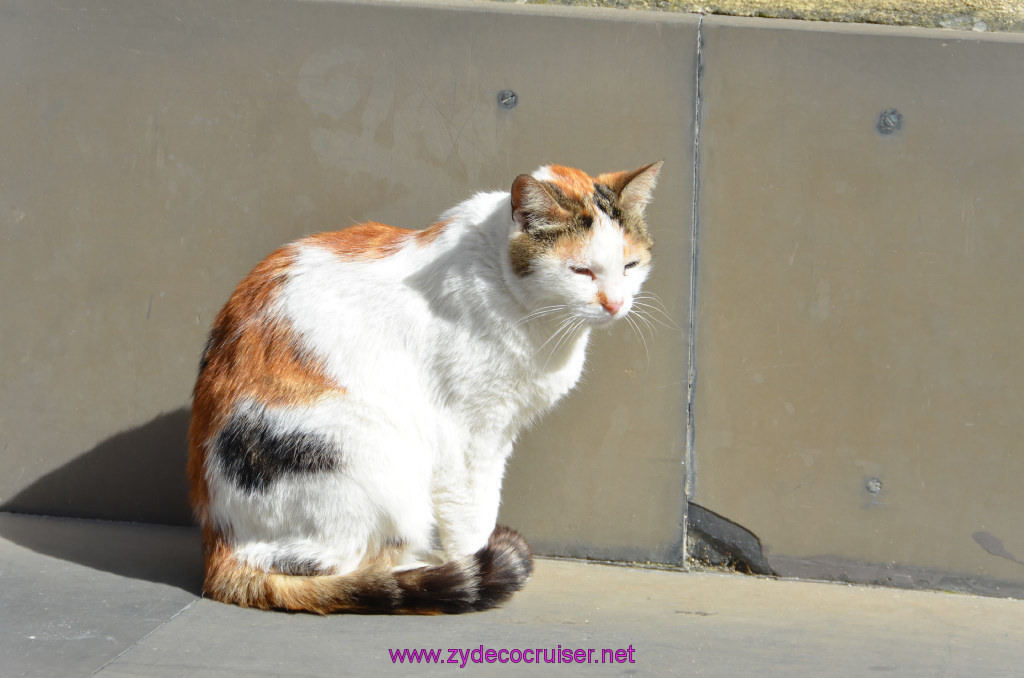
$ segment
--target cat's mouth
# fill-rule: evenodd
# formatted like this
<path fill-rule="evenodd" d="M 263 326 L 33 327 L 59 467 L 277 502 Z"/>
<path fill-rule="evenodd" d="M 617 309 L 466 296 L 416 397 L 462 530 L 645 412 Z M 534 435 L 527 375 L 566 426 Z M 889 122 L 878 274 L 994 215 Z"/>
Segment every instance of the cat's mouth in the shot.
<path fill-rule="evenodd" d="M 612 325 L 626 316 L 629 311 L 628 307 L 622 307 L 624 308 L 611 312 L 605 309 L 601 309 L 599 314 L 595 313 L 587 318 L 588 323 L 595 328 L 604 328 Z"/>

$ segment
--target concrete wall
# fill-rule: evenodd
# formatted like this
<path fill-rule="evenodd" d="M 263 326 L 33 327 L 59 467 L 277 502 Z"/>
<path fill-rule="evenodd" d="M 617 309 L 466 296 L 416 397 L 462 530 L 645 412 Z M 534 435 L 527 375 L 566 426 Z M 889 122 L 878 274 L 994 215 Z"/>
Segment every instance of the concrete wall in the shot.
<path fill-rule="evenodd" d="M 692 196 L 693 77 L 697 18 L 615 14 L 519 13 L 483 5 L 456 8 L 242 0 L 212 5 L 204 0 L 47 2 L 4 0 L 0 9 L 0 221 L 3 233 L 0 426 L 5 454 L 0 493 L 6 509 L 65 515 L 183 523 L 190 521 L 183 476 L 189 396 L 208 325 L 241 277 L 272 249 L 301 235 L 371 219 L 413 228 L 429 225 L 444 210 L 478 190 L 510 187 L 515 175 L 554 161 L 598 171 L 631 168 L 665 158 L 664 181 L 649 215 L 660 258 L 652 283 L 679 327 L 687 327 Z M 678 562 L 682 552 L 683 416 L 686 400 L 685 342 L 680 331 L 664 330 L 642 343 L 625 325 L 597 339 L 584 389 L 521 446 L 508 483 L 505 519 L 523 528 L 541 550 Z M 498 92 L 515 89 L 520 103 L 511 111 L 498 105 Z M 660 396 L 657 408 L 643 403 L 650 392 Z"/>
<path fill-rule="evenodd" d="M 695 478 L 693 500 L 743 526 L 761 538 L 769 563 L 779 573 L 1007 591 L 1024 584 L 1024 495 L 1020 490 L 1024 469 L 1024 162 L 1024 39 L 983 40 L 937 31 L 882 29 L 824 31 L 806 24 L 726 19 L 704 22 L 701 138 Z"/>
<path fill-rule="evenodd" d="M 657 266 L 648 288 L 660 296 L 670 321 L 639 340 L 626 325 L 597 337 L 583 387 L 520 444 L 506 483 L 502 520 L 521 528 L 542 553 L 682 564 L 688 524 L 692 551 L 778 573 L 1017 593 L 1024 589 L 1024 535 L 1014 523 L 1024 506 L 1017 488 L 1024 458 L 1020 445 L 1024 279 L 1018 215 L 1023 214 L 1022 39 L 673 15 L 474 4 L 394 5 L 283 1 L 168 2 L 0 0 L 0 347 L 1 502 L 5 510 L 172 523 L 189 522 L 182 469 L 189 393 L 208 324 L 241 276 L 277 245 L 304 234 L 370 219 L 417 228 L 475 190 L 507 187 L 516 174 L 552 161 L 596 172 L 667 160 L 650 214 Z M 496 94 L 515 89 L 519 105 L 503 109 Z"/>

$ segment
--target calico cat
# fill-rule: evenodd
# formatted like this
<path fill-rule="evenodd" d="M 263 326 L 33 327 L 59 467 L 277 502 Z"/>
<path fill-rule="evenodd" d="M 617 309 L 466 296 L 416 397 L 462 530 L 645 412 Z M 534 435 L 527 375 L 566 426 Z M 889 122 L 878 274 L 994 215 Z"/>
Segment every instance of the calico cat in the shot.
<path fill-rule="evenodd" d="M 505 464 L 518 433 L 572 389 L 581 375 L 590 331 L 626 316 L 649 271 L 652 242 L 644 216 L 661 162 L 633 171 L 590 176 L 576 169 L 550 165 L 515 179 L 510 192 L 480 193 L 447 212 L 439 223 L 417 232 L 372 222 L 304 238 L 272 253 L 241 282 L 214 322 L 202 359 L 193 398 L 188 469 L 194 510 L 203 532 L 206 597 L 245 606 L 325 613 L 340 612 L 443 613 L 486 609 L 499 604 L 524 585 L 533 568 L 530 547 L 516 531 L 495 525 Z"/>

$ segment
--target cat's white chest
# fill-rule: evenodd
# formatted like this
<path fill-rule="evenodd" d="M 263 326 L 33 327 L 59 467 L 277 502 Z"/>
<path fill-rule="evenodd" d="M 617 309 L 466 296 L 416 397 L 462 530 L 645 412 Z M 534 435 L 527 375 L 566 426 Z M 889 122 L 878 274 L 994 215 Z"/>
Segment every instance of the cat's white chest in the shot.
<path fill-rule="evenodd" d="M 473 429 L 490 429 L 492 433 L 511 442 L 522 429 L 566 395 L 578 382 L 584 366 L 587 338 L 585 332 L 566 342 L 555 351 L 538 351 L 532 346 L 509 346 L 508 341 L 503 342 L 468 336 L 458 343 L 447 337 L 446 357 L 440 362 L 450 368 L 445 372 L 427 375 L 442 386 L 441 393 L 447 397 L 449 403 L 456 402 L 461 410 L 460 416 Z"/>

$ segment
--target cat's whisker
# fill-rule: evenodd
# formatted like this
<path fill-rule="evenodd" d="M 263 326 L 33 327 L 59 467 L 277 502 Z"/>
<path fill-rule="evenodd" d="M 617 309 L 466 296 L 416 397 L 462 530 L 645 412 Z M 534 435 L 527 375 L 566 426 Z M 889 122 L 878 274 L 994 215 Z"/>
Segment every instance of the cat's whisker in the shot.
<path fill-rule="evenodd" d="M 632 312 L 638 320 L 642 320 L 652 333 L 652 340 L 657 329 L 652 322 L 653 319 L 657 323 L 657 319 L 651 317 L 649 313 L 641 309 L 634 308 Z M 662 323 L 658 323 L 660 324 L 665 325 Z"/>
<path fill-rule="evenodd" d="M 537 317 L 544 315 L 546 315 L 549 311 L 545 309 L 538 309 L 524 316 L 514 323 L 512 327 L 518 327 L 524 324 Z"/>
<path fill-rule="evenodd" d="M 649 369 L 650 361 L 650 355 L 648 345 L 642 331 L 640 329 L 634 320 L 627 314 L 624 318 L 629 324 L 644 346 L 647 365 Z"/>
<path fill-rule="evenodd" d="M 542 345 L 538 347 L 534 354 L 538 353 L 553 340 L 563 332 L 563 330 L 570 326 L 575 321 L 574 317 L 570 316 L 562 321 L 561 325 L 554 332 Z"/>
<path fill-rule="evenodd" d="M 572 323 L 570 320 L 569 322 L 563 323 L 552 337 L 548 341 L 550 342 L 556 335 L 560 338 L 551 349 L 546 360 L 541 370 L 546 370 L 547 367 L 562 341 L 565 335 Z"/>
<path fill-rule="evenodd" d="M 538 310 L 520 320 L 516 327 L 535 321 L 546 320 L 552 316 L 565 316 L 570 314 L 572 309 L 567 305 L 557 305 Z"/>
<path fill-rule="evenodd" d="M 559 339 L 555 344 L 551 351 L 551 355 L 553 355 L 557 352 L 559 347 L 564 343 L 566 339 L 573 335 L 576 330 L 583 321 L 575 318 L 565 329 Z"/>
<path fill-rule="evenodd" d="M 665 306 L 663 299 L 657 294 L 651 291 L 647 290 L 643 290 L 635 297 L 642 299 L 647 299 L 655 302 L 662 306 Z"/>
<path fill-rule="evenodd" d="M 544 307 L 537 309 L 528 314 L 515 323 L 514 327 L 518 327 L 531 321 L 539 319 L 568 309 L 568 306 L 563 304 Z"/>
<path fill-rule="evenodd" d="M 661 325 L 673 330 L 678 330 L 679 327 L 669 314 L 656 306 L 652 306 L 641 301 L 634 301 L 633 304 L 638 307 L 644 309 L 651 318 Z"/>
<path fill-rule="evenodd" d="M 656 322 L 669 329 L 680 330 L 679 326 L 663 308 L 656 305 L 650 304 L 640 300 L 644 296 L 638 296 L 634 301 L 634 306 L 644 309 L 648 317 Z M 656 313 L 664 318 L 663 320 L 654 314 Z"/>
<path fill-rule="evenodd" d="M 573 318 L 564 331 L 561 331 L 561 337 L 551 350 L 545 363 L 542 369 L 546 369 L 548 364 L 559 348 L 565 341 L 578 332 L 582 328 L 586 321 L 580 318 Z"/>
<path fill-rule="evenodd" d="M 652 292 L 646 291 L 642 291 L 634 297 L 637 299 L 648 301 L 655 305 L 664 312 L 666 305 L 663 299 L 658 295 Z"/>
<path fill-rule="evenodd" d="M 672 318 L 667 311 L 665 302 L 655 293 L 644 291 L 642 291 L 636 295 L 635 299 L 647 302 L 667 317 Z"/>

